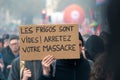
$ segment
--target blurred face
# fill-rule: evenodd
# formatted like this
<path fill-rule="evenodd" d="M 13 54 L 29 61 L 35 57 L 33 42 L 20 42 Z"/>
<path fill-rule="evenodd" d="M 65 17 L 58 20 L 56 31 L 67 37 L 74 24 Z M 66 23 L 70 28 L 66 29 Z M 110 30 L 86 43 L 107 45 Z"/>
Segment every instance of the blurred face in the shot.
<path fill-rule="evenodd" d="M 14 39 L 10 41 L 9 45 L 13 53 L 18 53 L 19 49 L 19 40 L 15 39 Z"/>
<path fill-rule="evenodd" d="M 82 48 L 82 42 L 83 41 L 79 40 L 79 48 L 81 54 Z"/>

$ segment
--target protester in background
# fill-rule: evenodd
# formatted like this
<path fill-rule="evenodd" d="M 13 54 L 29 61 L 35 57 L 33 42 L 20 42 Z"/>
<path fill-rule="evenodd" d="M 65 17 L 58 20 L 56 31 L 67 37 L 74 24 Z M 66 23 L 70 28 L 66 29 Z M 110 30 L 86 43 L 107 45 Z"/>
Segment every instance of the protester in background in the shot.
<path fill-rule="evenodd" d="M 50 66 L 54 63 L 54 57 L 51 55 L 46 56 L 42 61 L 42 65 L 43 71 L 41 75 L 40 74 L 40 79 L 38 80 L 89 80 L 90 68 L 89 62 L 85 59 L 84 60 L 82 53 L 80 56 L 80 59 L 66 59 L 56 60 L 54 67 Z M 79 46 L 80 52 L 81 52 L 83 45 L 83 39 L 80 33 L 79 34 Z"/>
<path fill-rule="evenodd" d="M 9 71 L 11 67 L 11 63 L 15 58 L 19 56 L 19 37 L 16 35 L 11 35 L 10 39 L 9 40 L 9 46 L 6 47 L 1 50 L 1 52 L 3 56 L 4 68 L 3 72 L 5 76 L 6 80 L 7 79 L 9 72 Z"/>
<path fill-rule="evenodd" d="M 3 34 L 2 39 L 3 37 L 3 47 L 7 47 L 9 44 L 9 39 L 10 35 L 8 34 Z"/>
<path fill-rule="evenodd" d="M 107 55 L 105 53 L 104 54 L 100 54 L 99 56 L 95 58 L 95 61 L 92 67 L 92 68 L 90 76 L 90 80 L 112 80 L 113 75 L 109 65 L 106 65 L 107 59 L 106 61 Z"/>
<path fill-rule="evenodd" d="M 90 55 L 90 57 L 89 58 L 94 61 L 96 60 L 94 60 L 95 58 L 95 57 L 104 52 L 104 45 L 103 41 L 100 37 L 95 35 L 91 35 L 87 40 L 85 46 L 85 48 Z"/>

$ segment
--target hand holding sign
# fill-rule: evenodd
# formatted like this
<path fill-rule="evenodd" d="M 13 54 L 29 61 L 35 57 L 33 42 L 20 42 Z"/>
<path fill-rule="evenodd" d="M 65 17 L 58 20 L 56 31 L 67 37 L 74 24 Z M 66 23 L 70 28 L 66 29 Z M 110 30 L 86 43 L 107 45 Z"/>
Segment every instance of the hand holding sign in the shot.
<path fill-rule="evenodd" d="M 54 57 L 51 55 L 49 55 L 45 57 L 42 61 L 43 73 L 44 75 L 48 76 L 50 72 L 50 66 L 53 62 L 54 61 Z"/>

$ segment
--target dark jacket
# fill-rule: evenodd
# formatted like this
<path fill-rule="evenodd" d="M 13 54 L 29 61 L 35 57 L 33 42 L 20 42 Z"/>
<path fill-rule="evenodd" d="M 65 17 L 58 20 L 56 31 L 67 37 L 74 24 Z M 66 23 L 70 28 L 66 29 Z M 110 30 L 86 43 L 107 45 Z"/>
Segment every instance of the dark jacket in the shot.
<path fill-rule="evenodd" d="M 55 76 L 54 79 L 52 73 L 54 69 L 51 69 L 50 75 L 48 76 L 44 76 L 43 74 L 41 75 L 39 80 L 89 80 L 90 68 L 90 66 L 87 60 L 82 57 L 80 59 L 68 60 L 58 60 L 57 59 L 56 64 Z"/>
<path fill-rule="evenodd" d="M 9 73 L 8 80 L 20 80 L 20 58 L 18 57 L 19 58 L 14 59 L 12 63 L 12 68 L 11 68 Z"/>
<path fill-rule="evenodd" d="M 6 80 L 7 78 L 9 73 L 9 69 L 6 68 L 8 67 L 6 66 L 11 65 L 12 61 L 16 58 L 12 52 L 9 46 L 5 47 L 7 48 L 3 48 L 2 47 L 1 52 L 3 56 L 4 68 L 3 72 L 5 76 Z"/>
<path fill-rule="evenodd" d="M 1 70 L 0 68 L 0 80 L 5 80 L 5 78 L 2 71 Z"/>
<path fill-rule="evenodd" d="M 32 77 L 27 80 L 38 80 L 41 72 L 42 72 L 41 69 L 41 61 L 37 60 L 35 61 L 26 61 L 25 63 L 25 67 L 31 70 L 32 76 Z M 8 80 L 20 80 L 20 62 L 20 58 L 18 58 L 14 60 L 12 64 L 12 67 L 9 74 Z M 22 77 L 23 75 L 24 74 L 21 75 Z"/>

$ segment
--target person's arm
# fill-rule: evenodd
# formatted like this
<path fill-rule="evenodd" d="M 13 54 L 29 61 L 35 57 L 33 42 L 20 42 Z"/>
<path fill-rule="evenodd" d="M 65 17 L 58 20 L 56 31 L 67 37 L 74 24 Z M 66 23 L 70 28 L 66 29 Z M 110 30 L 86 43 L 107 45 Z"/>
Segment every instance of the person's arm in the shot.
<path fill-rule="evenodd" d="M 9 76 L 8 75 L 8 80 L 16 80 L 20 79 L 20 59 L 18 58 L 17 57 L 14 61 L 13 59 L 12 66 L 10 69 Z"/>
<path fill-rule="evenodd" d="M 54 57 L 50 55 L 46 56 L 42 61 L 42 70 L 43 68 L 41 75 L 40 76 L 40 80 L 53 80 L 51 73 L 51 64 L 53 63 L 54 59 Z"/>

